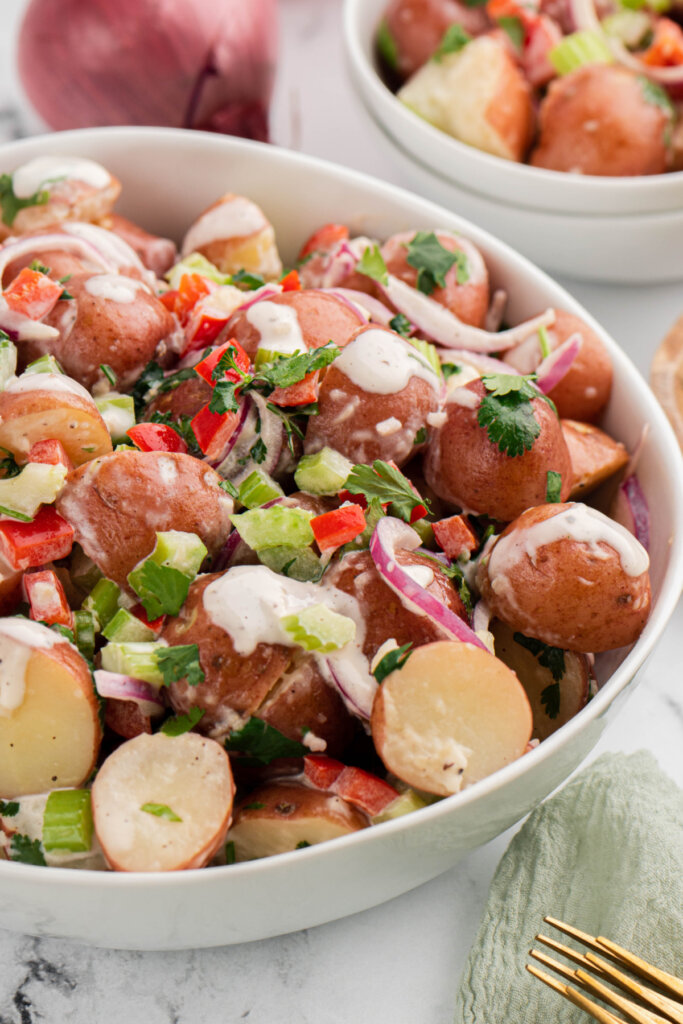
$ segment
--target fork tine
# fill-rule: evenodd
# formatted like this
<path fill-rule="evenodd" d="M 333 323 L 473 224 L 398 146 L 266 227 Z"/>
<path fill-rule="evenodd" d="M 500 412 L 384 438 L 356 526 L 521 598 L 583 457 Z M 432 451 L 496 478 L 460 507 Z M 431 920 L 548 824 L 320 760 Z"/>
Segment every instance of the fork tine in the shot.
<path fill-rule="evenodd" d="M 673 994 L 679 999 L 683 999 L 683 980 L 660 969 L 606 938 L 598 936 L 596 941 L 599 945 L 596 951 L 601 952 L 605 951 L 620 960 L 635 972 L 659 985 Z"/>
<path fill-rule="evenodd" d="M 576 972 L 577 978 L 589 991 L 616 1008 L 627 1014 L 627 1016 L 638 1024 L 669 1024 L 665 1019 L 652 1011 L 636 1004 L 619 993 L 614 991 L 592 976 L 586 973 L 582 968 Z"/>
<path fill-rule="evenodd" d="M 645 988 L 638 982 L 624 974 L 615 967 L 597 956 L 590 951 L 584 959 L 593 969 L 598 969 L 613 982 L 668 1016 L 676 1024 L 683 1024 L 683 1007 L 665 995 L 650 988 Z"/>
<path fill-rule="evenodd" d="M 577 981 L 575 971 L 556 961 L 551 957 L 541 951 L 534 949 L 530 949 L 529 954 L 541 963 L 548 967 L 565 978 L 571 981 Z"/>
<path fill-rule="evenodd" d="M 587 967 L 591 965 L 592 961 L 585 955 L 576 950 L 572 949 L 553 939 L 539 933 L 536 937 L 536 940 L 544 944 L 554 951 L 569 959 L 583 967 Z M 596 965 L 593 969 L 603 974 L 601 969 Z"/>
<path fill-rule="evenodd" d="M 624 1024 L 623 1018 L 618 1017 L 590 1000 L 581 993 L 556 980 L 531 964 L 526 964 L 526 970 L 569 1000 L 575 1005 L 589 1013 L 596 1020 L 602 1024 Z"/>

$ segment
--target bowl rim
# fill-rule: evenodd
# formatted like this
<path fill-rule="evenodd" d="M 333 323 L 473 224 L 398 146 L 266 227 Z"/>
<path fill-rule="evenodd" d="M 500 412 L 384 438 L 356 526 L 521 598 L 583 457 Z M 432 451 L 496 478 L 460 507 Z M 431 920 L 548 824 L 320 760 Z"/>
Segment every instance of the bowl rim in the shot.
<path fill-rule="evenodd" d="M 520 264 L 522 272 L 542 286 L 560 291 L 605 341 L 614 361 L 632 378 L 651 428 L 672 468 L 668 478 L 672 509 L 683 522 L 683 457 L 670 424 L 643 377 L 617 343 L 564 288 L 511 247 L 465 219 L 428 200 L 372 176 L 325 160 L 270 145 L 202 132 L 168 128 L 114 126 L 76 130 L 23 139 L 0 146 L 0 170 L 17 167 L 24 153 L 40 146 L 41 140 L 60 140 L 66 153 L 70 144 L 110 138 L 132 145 L 138 140 L 167 139 L 205 151 L 213 149 L 218 154 L 242 153 L 277 164 L 282 161 L 306 170 L 318 171 L 339 182 L 388 195 L 400 204 L 419 202 L 427 214 L 459 221 L 500 256 Z M 579 713 L 531 751 L 468 788 L 418 811 L 382 824 L 380 833 L 388 840 L 416 827 L 420 822 L 435 821 L 505 787 L 565 747 L 594 720 L 600 718 L 637 673 L 658 642 L 683 590 L 683 531 L 673 533 L 669 547 L 668 562 L 653 611 L 641 636 L 593 699 Z M 170 872 L 123 872 L 44 867 L 0 860 L 0 878 L 30 879 L 35 887 L 59 885 L 63 888 L 165 889 L 170 886 L 186 889 L 212 885 L 230 876 L 238 885 L 241 878 L 268 872 L 274 861 L 279 865 L 324 857 L 331 846 L 341 853 L 348 847 L 362 847 L 378 836 L 375 826 L 321 844 L 267 858 L 230 865 Z"/>
<path fill-rule="evenodd" d="M 641 193 L 657 192 L 665 183 L 671 188 L 683 188 L 683 170 L 666 172 L 652 175 L 612 176 L 584 175 L 536 167 L 524 162 L 507 160 L 464 143 L 434 126 L 399 101 L 383 81 L 367 55 L 361 30 L 361 14 L 368 0 L 344 0 L 343 19 L 343 32 L 347 54 L 356 73 L 371 96 L 385 107 L 390 104 L 395 116 L 404 120 L 406 127 L 421 136 L 433 144 L 449 149 L 462 161 L 471 161 L 473 171 L 479 166 L 491 174 L 500 173 L 519 186 L 533 186 L 541 183 L 548 188 L 566 191 L 568 187 L 577 192 L 590 193 L 594 199 L 602 195 L 613 195 L 615 191 L 623 194 L 625 198 L 636 202 Z M 528 203 L 530 209 L 536 209 L 535 205 Z"/>

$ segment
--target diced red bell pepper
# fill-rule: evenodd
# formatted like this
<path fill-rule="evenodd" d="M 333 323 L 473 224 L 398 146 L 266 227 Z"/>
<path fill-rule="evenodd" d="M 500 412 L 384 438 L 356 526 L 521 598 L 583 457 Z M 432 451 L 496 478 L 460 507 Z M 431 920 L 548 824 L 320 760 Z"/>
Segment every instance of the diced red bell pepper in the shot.
<path fill-rule="evenodd" d="M 62 284 L 49 278 L 46 274 L 25 267 L 4 291 L 3 296 L 10 309 L 35 321 L 39 320 L 50 312 L 57 303 L 64 289 Z"/>
<path fill-rule="evenodd" d="M 538 11 L 540 4 L 518 0 L 489 0 L 486 4 L 486 12 L 494 22 L 502 18 L 518 18 L 525 28 L 536 20 L 538 16 Z"/>
<path fill-rule="evenodd" d="M 69 473 L 73 470 L 73 465 L 61 441 L 57 439 L 46 439 L 34 443 L 29 452 L 28 462 L 56 465 L 63 465 Z"/>
<path fill-rule="evenodd" d="M 139 603 L 130 608 L 131 614 L 135 615 L 142 623 L 152 629 L 155 633 L 159 633 L 163 627 L 165 619 L 165 615 L 159 616 L 158 618 L 151 620 L 148 617 L 143 605 Z"/>
<path fill-rule="evenodd" d="M 236 364 L 244 373 L 248 373 L 251 368 L 250 358 L 235 339 L 231 339 L 224 344 L 216 348 L 193 367 L 196 373 L 212 386 L 217 382 L 212 379 L 212 374 L 223 355 L 232 347 L 233 351 L 233 357 Z M 225 379 L 237 383 L 241 379 L 239 372 L 229 368 L 225 373 Z"/>
<path fill-rule="evenodd" d="M 639 57 L 644 64 L 657 67 L 676 66 L 683 64 L 683 31 L 677 23 L 667 18 L 661 17 L 656 21 L 652 43 Z"/>
<path fill-rule="evenodd" d="M 416 504 L 413 508 L 410 514 L 410 524 L 414 523 L 420 519 L 425 517 L 428 513 L 426 506 L 422 504 Z"/>
<path fill-rule="evenodd" d="M 466 517 L 462 515 L 456 515 L 433 523 L 434 536 L 437 542 L 449 559 L 456 559 L 465 554 L 474 551 L 478 546 L 479 542 Z"/>
<path fill-rule="evenodd" d="M 317 251 L 323 251 L 331 249 L 335 243 L 349 238 L 349 229 L 344 225 L 331 223 L 321 227 L 310 236 L 302 248 L 299 254 L 299 260 L 303 259 L 310 254 Z"/>
<path fill-rule="evenodd" d="M 362 508 L 358 505 L 353 503 L 312 518 L 310 522 L 316 542 L 321 551 L 331 550 L 353 540 L 365 530 L 366 522 Z"/>
<path fill-rule="evenodd" d="M 345 768 L 342 762 L 321 754 L 304 755 L 304 776 L 315 788 L 328 791 Z"/>
<path fill-rule="evenodd" d="M 537 87 L 545 85 L 556 77 L 557 73 L 548 57 L 549 52 L 562 41 L 562 33 L 559 27 L 552 19 L 545 15 L 541 15 L 525 26 L 525 36 L 520 61 L 525 74 L 532 86 Z"/>
<path fill-rule="evenodd" d="M 386 782 L 374 775 L 357 767 L 350 766 L 344 768 L 333 784 L 333 791 L 343 799 L 359 808 L 372 818 L 382 811 L 399 796 L 399 792 Z"/>
<path fill-rule="evenodd" d="M 297 383 L 284 388 L 276 388 L 269 397 L 269 401 L 279 407 L 289 407 L 305 405 L 316 402 L 318 397 L 320 370 L 314 370 Z"/>
<path fill-rule="evenodd" d="M 211 459 L 219 458 L 238 424 L 240 419 L 239 414 L 235 412 L 217 413 L 211 412 L 207 403 L 195 416 L 191 421 L 191 426 L 198 444 L 203 453 Z"/>
<path fill-rule="evenodd" d="M 127 435 L 141 451 L 157 451 L 173 453 L 188 453 L 188 447 L 185 441 L 178 432 L 166 424 L 154 423 L 141 423 L 127 430 Z"/>
<path fill-rule="evenodd" d="M 296 291 L 301 290 L 301 281 L 298 272 L 295 268 L 287 274 L 281 279 L 280 283 L 283 292 Z"/>
<path fill-rule="evenodd" d="M 30 618 L 36 621 L 43 621 L 49 624 L 58 623 L 71 628 L 73 621 L 73 616 L 66 597 L 64 589 L 57 575 L 52 570 L 45 570 L 25 574 L 23 580 L 26 597 L 30 605 Z"/>
<path fill-rule="evenodd" d="M 198 301 L 216 288 L 215 284 L 199 274 L 182 274 L 178 289 L 174 291 L 166 292 L 162 299 L 165 306 L 178 317 L 182 325 L 186 324 L 191 312 Z"/>
<path fill-rule="evenodd" d="M 42 506 L 32 521 L 28 523 L 9 519 L 0 521 L 0 552 L 14 569 L 25 570 L 69 555 L 73 546 L 74 528 L 58 514 L 52 506 Z"/>
<path fill-rule="evenodd" d="M 178 297 L 178 290 L 168 290 L 158 296 L 159 300 L 166 308 L 170 312 L 175 312 L 176 304 Z"/>
<path fill-rule="evenodd" d="M 182 352 L 186 353 L 201 348 L 214 342 L 227 323 L 230 318 L 220 310 L 209 307 L 200 302 L 190 316 L 185 329 L 185 346 Z"/>
<path fill-rule="evenodd" d="M 344 489 L 337 493 L 339 500 L 343 503 L 348 502 L 356 504 L 363 510 L 367 509 L 368 505 L 367 500 L 364 494 L 356 494 Z"/>

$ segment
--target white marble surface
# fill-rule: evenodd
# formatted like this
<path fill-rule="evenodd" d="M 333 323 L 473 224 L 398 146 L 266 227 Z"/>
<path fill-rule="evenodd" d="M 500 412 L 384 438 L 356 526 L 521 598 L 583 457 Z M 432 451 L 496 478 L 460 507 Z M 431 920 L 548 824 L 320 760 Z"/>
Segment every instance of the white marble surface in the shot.
<path fill-rule="evenodd" d="M 499 837 L 439 879 L 380 908 L 306 932 L 237 947 L 165 954 L 106 951 L 0 932 L 0 1024 L 92 1024 L 219 1024 L 349 1024 L 353 1022 L 380 1024 L 445 1024 L 451 1021 L 455 988 L 485 901 L 488 884 L 510 836 Z M 273 141 L 346 164 L 402 184 L 387 150 L 377 142 L 373 127 L 346 80 L 340 29 L 340 0 L 282 0 L 282 52 L 273 115 Z M 683 786 L 683 700 L 679 674 L 683 612 L 681 605 L 640 679 L 640 685 L 594 752 L 650 749 L 667 772 Z M 619 340 L 645 374 L 658 339 L 683 310 L 683 289 L 672 285 L 638 290 L 565 282 Z M 14 34 L 25 0 L 2 0 L 2 28 L 0 32 L 0 139 L 37 131 L 42 126 L 23 104 L 12 61 Z"/>

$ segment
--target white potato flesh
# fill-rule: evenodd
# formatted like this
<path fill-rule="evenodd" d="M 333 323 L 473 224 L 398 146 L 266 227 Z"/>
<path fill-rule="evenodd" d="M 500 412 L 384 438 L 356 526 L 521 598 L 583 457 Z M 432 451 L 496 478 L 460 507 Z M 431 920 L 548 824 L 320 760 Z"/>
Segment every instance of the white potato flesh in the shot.
<path fill-rule="evenodd" d="M 220 848 L 230 823 L 234 794 L 234 784 L 227 754 L 217 742 L 193 733 L 172 737 L 159 733 L 154 735 L 140 735 L 124 743 L 107 758 L 95 779 L 92 789 L 92 802 L 95 831 L 108 863 L 114 870 L 147 872 L 179 870 L 203 867 Z M 142 809 L 146 804 L 168 809 L 181 821 L 171 820 Z"/>
<path fill-rule="evenodd" d="M 514 673 L 493 655 L 470 644 L 440 641 L 419 647 L 413 651 L 403 667 L 386 678 L 376 694 L 371 719 L 372 734 L 377 751 L 388 770 L 416 789 L 445 796 L 483 778 L 519 757 L 525 750 L 532 733 L 532 714 L 528 698 Z"/>
<path fill-rule="evenodd" d="M 12 711 L 0 713 L 0 797 L 6 798 L 46 792 L 52 789 L 78 787 L 86 781 L 94 768 L 101 738 L 98 707 L 89 670 L 80 655 L 67 644 L 59 644 L 49 650 L 32 650 L 26 664 L 21 702 Z"/>
<path fill-rule="evenodd" d="M 565 671 L 559 680 L 554 679 L 551 669 L 540 664 L 538 657 L 514 639 L 514 630 L 499 620 L 494 620 L 490 627 L 494 638 L 496 656 L 515 672 L 526 692 L 531 705 L 533 717 L 533 736 L 541 741 L 563 725 L 587 704 L 589 690 L 589 663 L 586 655 L 568 651 L 561 652 Z"/>
<path fill-rule="evenodd" d="M 0 447 L 8 449 L 20 464 L 27 462 L 30 449 L 36 442 L 47 439 L 56 439 L 61 441 L 71 461 L 75 467 L 112 451 L 111 439 L 106 426 L 94 403 L 89 403 L 79 398 L 48 391 L 42 392 L 36 390 L 25 394 L 0 393 Z"/>

